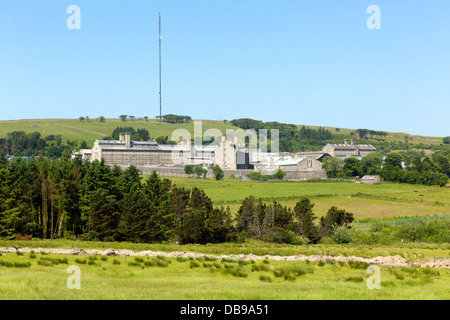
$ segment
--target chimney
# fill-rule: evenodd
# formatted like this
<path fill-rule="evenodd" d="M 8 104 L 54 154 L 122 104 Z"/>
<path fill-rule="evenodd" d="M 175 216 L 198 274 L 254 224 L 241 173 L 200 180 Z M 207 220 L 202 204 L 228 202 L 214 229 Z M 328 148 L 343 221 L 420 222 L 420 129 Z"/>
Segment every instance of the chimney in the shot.
<path fill-rule="evenodd" d="M 346 138 L 344 141 L 344 145 L 348 145 L 348 140 Z"/>
<path fill-rule="evenodd" d="M 233 138 L 233 142 L 235 146 L 236 149 L 239 149 L 239 135 L 237 134 L 235 134 Z"/>
<path fill-rule="evenodd" d="M 353 138 L 351 141 L 351 145 L 354 146 L 355 145 L 355 141 Z"/>
<path fill-rule="evenodd" d="M 129 133 L 125 133 L 124 135 L 125 145 L 126 143 L 126 148 L 131 148 L 131 134 Z"/>
<path fill-rule="evenodd" d="M 125 141 L 125 133 L 120 133 L 119 136 L 119 141 Z"/>

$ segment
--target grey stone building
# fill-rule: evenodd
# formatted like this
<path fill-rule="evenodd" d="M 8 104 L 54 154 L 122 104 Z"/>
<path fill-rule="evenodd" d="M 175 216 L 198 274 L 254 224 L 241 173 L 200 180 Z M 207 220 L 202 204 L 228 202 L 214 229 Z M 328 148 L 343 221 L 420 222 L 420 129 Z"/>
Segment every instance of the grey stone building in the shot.
<path fill-rule="evenodd" d="M 377 152 L 377 149 L 371 145 L 363 145 L 357 144 L 352 139 L 350 145 L 346 139 L 343 144 L 327 144 L 322 150 L 323 153 L 327 153 L 333 157 L 344 157 L 359 156 L 363 157 L 373 152 Z"/>

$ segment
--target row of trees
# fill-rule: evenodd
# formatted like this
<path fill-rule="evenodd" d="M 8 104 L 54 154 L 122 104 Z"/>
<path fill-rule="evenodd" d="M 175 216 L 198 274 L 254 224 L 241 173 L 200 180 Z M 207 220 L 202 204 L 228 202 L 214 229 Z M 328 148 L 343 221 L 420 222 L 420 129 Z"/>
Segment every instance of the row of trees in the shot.
<path fill-rule="evenodd" d="M 160 178 L 155 172 L 142 183 L 140 172 L 133 166 L 123 171 L 116 167 L 111 167 L 102 162 L 84 162 L 78 159 L 51 160 L 42 158 L 36 159 L 16 159 L 9 161 L 2 155 L 0 162 L 0 237 L 9 240 L 19 234 L 48 239 L 64 237 L 82 237 L 86 240 L 150 242 L 177 239 L 182 243 L 193 242 L 220 242 L 234 239 L 229 210 L 213 208 L 212 202 L 203 191 L 195 188 L 191 190 L 172 185 L 171 181 Z"/>
<path fill-rule="evenodd" d="M 167 115 L 163 115 L 161 120 L 164 122 L 171 123 L 190 123 L 192 120 L 193 119 L 189 116 L 181 115 L 169 114 Z M 158 117 L 159 119 L 159 116 Z"/>
<path fill-rule="evenodd" d="M 431 157 L 426 157 L 422 158 L 418 157 L 414 159 L 411 166 L 405 170 L 402 166 L 403 156 L 399 153 L 390 153 L 385 159 L 381 173 L 381 177 L 386 181 L 414 184 L 433 185 L 445 186 L 449 182 L 450 172 L 450 159 L 441 153 L 436 153 Z"/>
<path fill-rule="evenodd" d="M 265 238 L 271 233 L 282 231 L 276 241 L 292 242 L 291 232 L 296 237 L 308 238 L 312 242 L 317 242 L 320 237 L 329 235 L 335 226 L 349 224 L 353 219 L 351 214 L 332 208 L 327 216 L 317 225 L 314 221 L 316 217 L 312 211 L 313 205 L 305 198 L 298 202 L 294 211 L 275 202 L 267 205 L 252 197 L 245 199 L 235 219 L 232 218 L 229 208 L 214 208 L 212 201 L 202 190 L 196 188 L 190 189 L 174 186 L 169 179 L 161 179 L 155 172 L 142 182 L 139 170 L 132 166 L 123 171 L 116 167 L 110 167 L 102 161 L 84 162 L 78 159 L 68 159 L 52 160 L 42 158 L 36 159 L 17 159 L 10 161 L 0 156 L 0 239 L 12 239 L 19 235 L 31 235 L 35 237 L 47 239 L 80 237 L 85 240 L 151 242 L 178 240 L 181 244 L 190 243 L 217 243 L 233 241 L 246 236 L 251 237 Z M 285 232 L 290 232 L 287 238 Z"/>
<path fill-rule="evenodd" d="M 385 158 L 377 152 L 364 157 L 360 160 L 356 158 L 351 157 L 343 159 L 330 157 L 324 160 L 323 167 L 329 178 L 346 178 L 359 176 L 360 177 L 367 175 L 379 175 L 386 181 L 415 184 L 434 185 L 444 186 L 448 183 L 450 176 L 450 152 L 437 152 L 430 157 L 424 156 L 420 153 L 408 153 L 402 154 L 398 152 L 389 153 Z"/>
<path fill-rule="evenodd" d="M 140 117 L 136 117 L 132 115 L 120 115 L 119 118 L 122 122 L 132 121 L 136 121 L 137 120 L 141 121 L 145 120 L 147 123 L 149 119 L 148 115 L 141 118 Z"/>
<path fill-rule="evenodd" d="M 296 125 L 276 122 L 264 122 L 257 120 L 246 118 L 242 119 L 235 119 L 230 122 L 232 125 L 245 130 L 254 129 L 259 135 L 259 130 L 264 129 L 268 130 L 268 138 L 270 141 L 271 137 L 270 132 L 274 129 L 279 130 L 279 145 L 280 151 L 287 152 L 295 152 L 309 150 L 319 150 L 327 143 L 325 142 L 334 138 L 331 132 L 323 128 L 316 129 L 308 128 L 304 126 L 299 129 Z M 270 142 L 268 147 L 270 150 Z"/>
<path fill-rule="evenodd" d="M 25 156 L 30 157 L 43 156 L 51 158 L 59 158 L 65 156 L 70 156 L 73 149 L 81 146 L 75 142 L 69 141 L 63 142 L 61 135 L 49 135 L 44 137 L 38 132 L 27 133 L 22 131 L 15 131 L 7 134 L 6 138 L 0 138 L 0 151 L 12 156 Z"/>
<path fill-rule="evenodd" d="M 207 173 L 207 169 L 206 169 L 201 166 L 197 166 L 187 165 L 184 167 L 184 171 L 186 175 L 190 176 L 195 174 L 195 175 L 199 180 L 203 175 L 203 178 L 206 178 Z"/>
<path fill-rule="evenodd" d="M 388 134 L 387 133 L 387 132 L 382 131 L 378 131 L 366 129 L 357 129 L 356 132 L 360 139 L 365 139 L 365 140 L 369 139 L 369 135 L 370 137 L 370 139 L 374 139 L 375 136 L 377 140 L 384 139 L 385 139 Z"/>
<path fill-rule="evenodd" d="M 237 224 L 238 232 L 244 232 L 247 237 L 275 240 L 279 242 L 292 243 L 301 243 L 305 241 L 309 242 L 316 243 L 323 237 L 328 237 L 333 234 L 335 228 L 342 227 L 349 228 L 354 219 L 352 214 L 334 207 L 330 208 L 326 215 L 316 223 L 317 217 L 313 211 L 314 204 L 312 204 L 308 198 L 303 198 L 297 202 L 293 210 L 274 201 L 270 204 L 266 204 L 260 199 L 257 200 L 252 196 L 245 199 L 239 209 L 236 220 Z"/>
<path fill-rule="evenodd" d="M 383 162 L 383 154 L 375 152 L 364 157 L 360 160 L 356 158 L 350 157 L 345 159 L 334 157 L 330 157 L 326 158 L 323 162 L 323 168 L 326 172 L 329 178 L 346 178 L 359 176 L 360 177 L 367 175 L 380 175 Z"/>
<path fill-rule="evenodd" d="M 122 133 L 130 133 L 132 142 L 133 141 L 149 141 L 150 139 L 150 134 L 148 130 L 143 128 L 139 129 L 136 130 L 135 128 L 126 126 L 124 127 L 118 127 L 114 129 L 112 135 L 111 139 L 114 140 L 119 140 L 121 132 Z M 105 138 L 106 140 L 109 138 Z"/>
<path fill-rule="evenodd" d="M 91 120 L 89 116 L 85 116 L 85 117 L 82 116 L 78 118 L 80 122 L 90 122 L 90 120 Z M 97 118 L 96 121 L 99 122 L 103 123 L 106 122 L 106 118 L 103 116 L 101 116 Z"/>

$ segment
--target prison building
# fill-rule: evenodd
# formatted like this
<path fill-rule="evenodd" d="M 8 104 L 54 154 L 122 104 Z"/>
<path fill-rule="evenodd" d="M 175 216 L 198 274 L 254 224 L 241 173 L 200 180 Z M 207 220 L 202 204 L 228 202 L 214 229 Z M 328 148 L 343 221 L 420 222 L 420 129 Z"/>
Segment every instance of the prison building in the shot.
<path fill-rule="evenodd" d="M 136 165 L 134 166 L 174 166 L 178 161 L 177 157 L 181 159 L 185 158 L 191 152 L 188 148 L 178 145 L 159 145 L 154 141 L 131 141 L 131 135 L 128 133 L 121 133 L 119 140 L 97 140 L 92 149 L 91 161 L 104 159 L 107 164 L 113 165 L 124 166 Z"/>
<path fill-rule="evenodd" d="M 363 145 L 357 144 L 352 139 L 350 145 L 346 139 L 343 144 L 327 144 L 322 150 L 323 153 L 327 153 L 333 157 L 351 157 L 355 156 L 358 157 L 362 157 L 366 156 L 371 153 L 377 151 L 377 149 L 371 145 Z"/>

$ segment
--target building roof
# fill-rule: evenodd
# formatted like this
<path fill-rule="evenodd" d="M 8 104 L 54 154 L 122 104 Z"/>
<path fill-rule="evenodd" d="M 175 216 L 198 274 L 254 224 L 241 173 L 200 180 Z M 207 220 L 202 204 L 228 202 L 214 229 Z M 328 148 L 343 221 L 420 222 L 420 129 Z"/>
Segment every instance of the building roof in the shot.
<path fill-rule="evenodd" d="M 349 151 L 354 150 L 357 148 L 360 150 L 365 151 L 376 151 L 376 148 L 371 145 L 362 145 L 358 144 L 354 145 L 342 144 L 329 144 L 336 150 L 340 150 L 344 151 L 351 150 Z"/>
<path fill-rule="evenodd" d="M 294 158 L 282 159 L 278 160 L 275 162 L 274 163 L 275 166 L 293 166 L 297 165 L 307 157 L 301 157 L 299 158 Z"/>
<path fill-rule="evenodd" d="M 126 141 L 108 140 L 99 140 L 98 143 L 101 149 L 105 151 L 126 151 L 124 150 L 138 151 L 189 151 L 188 147 L 180 145 L 159 145 L 154 141 L 131 141 L 131 148 L 126 148 Z"/>
<path fill-rule="evenodd" d="M 378 176 L 374 175 L 368 175 L 364 176 L 360 179 L 363 180 L 367 180 L 380 179 Z"/>
<path fill-rule="evenodd" d="M 318 160 L 322 160 L 327 157 L 330 157 L 330 154 L 322 152 L 299 152 L 295 154 L 297 155 L 295 156 L 299 157 L 303 157 L 310 156 L 315 158 Z"/>

